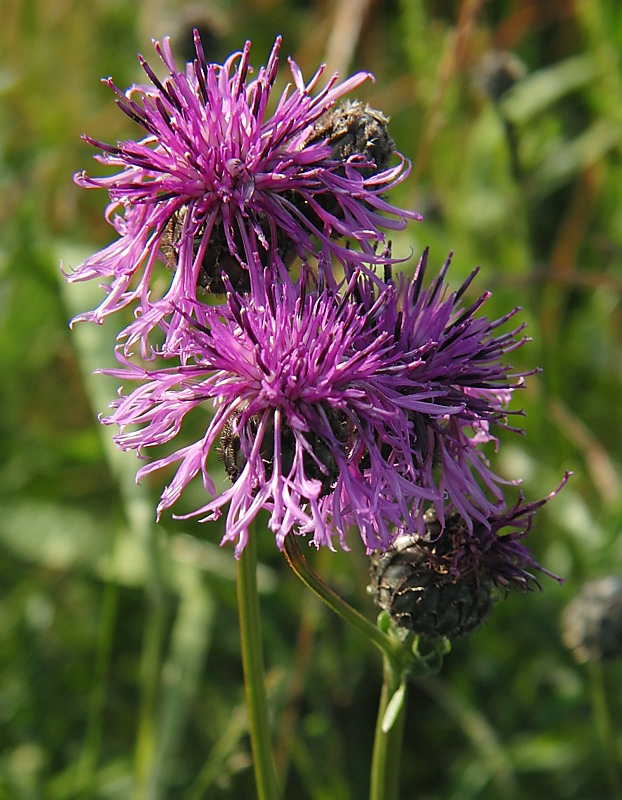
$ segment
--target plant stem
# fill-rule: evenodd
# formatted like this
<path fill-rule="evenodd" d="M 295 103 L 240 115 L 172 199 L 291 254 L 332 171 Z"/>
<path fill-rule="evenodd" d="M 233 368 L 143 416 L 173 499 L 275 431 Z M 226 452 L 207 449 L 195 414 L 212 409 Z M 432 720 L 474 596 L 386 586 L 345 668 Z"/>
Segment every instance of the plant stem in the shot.
<path fill-rule="evenodd" d="M 384 657 L 392 664 L 394 671 L 399 672 L 403 659 L 401 647 L 397 647 L 391 639 L 345 601 L 317 575 L 307 562 L 300 550 L 295 537 L 290 535 L 285 538 L 284 553 L 289 565 L 302 582 L 316 594 L 331 610 L 366 636 L 374 645 L 380 649 Z"/>
<path fill-rule="evenodd" d="M 405 716 L 404 712 L 406 693 L 406 672 L 413 659 L 412 651 L 401 643 L 390 638 L 353 608 L 330 588 L 312 569 L 300 551 L 295 537 L 289 535 L 285 540 L 284 553 L 290 566 L 303 583 L 337 614 L 367 637 L 383 653 L 383 684 L 376 727 L 370 783 L 370 800 L 397 800 L 399 787 L 399 766 L 403 728 Z M 390 704 L 398 706 L 387 714 Z"/>
<path fill-rule="evenodd" d="M 105 586 L 102 601 L 102 609 L 97 641 L 95 663 L 93 669 L 93 680 L 88 703 L 86 731 L 84 736 L 83 747 L 76 766 L 75 796 L 88 800 L 95 796 L 98 763 L 101 754 L 104 726 L 104 715 L 108 677 L 113 649 L 114 633 L 117 616 L 119 595 L 119 585 L 112 580 L 108 580 Z"/>
<path fill-rule="evenodd" d="M 616 745 L 616 739 L 607 701 L 602 662 L 592 661 L 588 663 L 592 706 L 596 727 L 600 740 L 607 773 L 611 800 L 622 800 L 622 783 Z"/>
<path fill-rule="evenodd" d="M 376 725 L 370 780 L 370 800 L 397 800 L 399 793 L 400 764 L 406 702 L 406 681 L 403 673 L 396 673 L 388 659 L 383 658 L 383 683 Z M 387 729 L 385 725 L 388 706 L 399 690 L 403 692 L 402 701 Z"/>
<path fill-rule="evenodd" d="M 276 800 L 280 797 L 272 753 L 267 697 L 265 683 L 260 617 L 259 599 L 256 580 L 256 568 L 257 560 L 255 536 L 252 531 L 247 544 L 237 563 L 237 590 L 242 656 L 249 730 L 252 748 L 257 792 L 259 800 Z"/>

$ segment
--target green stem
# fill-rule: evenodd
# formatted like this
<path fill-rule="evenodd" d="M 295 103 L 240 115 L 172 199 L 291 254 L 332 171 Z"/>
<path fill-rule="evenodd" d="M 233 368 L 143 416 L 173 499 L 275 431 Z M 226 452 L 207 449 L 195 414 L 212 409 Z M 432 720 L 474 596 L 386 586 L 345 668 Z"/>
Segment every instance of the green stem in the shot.
<path fill-rule="evenodd" d="M 276 800 L 280 797 L 272 753 L 268 706 L 265 682 L 261 633 L 259 600 L 256 578 L 257 557 L 255 536 L 252 531 L 247 544 L 237 563 L 237 591 L 243 668 L 244 672 L 246 702 L 255 773 L 257 792 L 259 800 Z"/>
<path fill-rule="evenodd" d="M 104 715 L 109 671 L 113 649 L 114 631 L 117 617 L 119 593 L 119 585 L 112 580 L 108 580 L 105 586 L 102 601 L 102 611 L 97 643 L 92 685 L 88 704 L 86 732 L 82 751 L 78 760 L 76 770 L 76 787 L 75 796 L 88 800 L 95 797 L 98 762 L 101 754 L 104 728 Z"/>
<path fill-rule="evenodd" d="M 406 702 L 406 684 L 405 676 L 394 671 L 391 665 L 385 657 L 383 665 L 383 683 L 376 725 L 370 780 L 370 800 L 397 800 L 399 792 L 400 765 Z M 391 719 L 387 720 L 389 705 L 399 697 L 398 706 L 391 715 Z"/>
<path fill-rule="evenodd" d="M 301 552 L 295 537 L 290 535 L 285 538 L 284 553 L 289 565 L 302 582 L 322 600 L 333 611 L 369 639 L 383 654 L 392 666 L 395 672 L 401 672 L 403 660 L 403 648 L 397 645 L 384 633 L 351 606 L 323 581 L 312 569 Z"/>
<path fill-rule="evenodd" d="M 592 707 L 596 726 L 601 743 L 602 750 L 608 777 L 611 800 L 622 800 L 622 783 L 618 759 L 615 736 L 605 690 L 603 668 L 601 662 L 591 661 L 588 665 L 590 676 Z"/>
<path fill-rule="evenodd" d="M 326 605 L 370 640 L 383 653 L 383 671 L 384 677 L 374 743 L 370 784 L 370 800 L 397 800 L 399 787 L 399 767 L 404 720 L 404 711 L 406 695 L 406 673 L 413 660 L 413 651 L 402 643 L 392 639 L 370 622 L 332 590 L 312 569 L 300 551 L 295 537 L 289 536 L 285 539 L 284 552 L 289 565 L 305 585 L 313 591 Z"/>

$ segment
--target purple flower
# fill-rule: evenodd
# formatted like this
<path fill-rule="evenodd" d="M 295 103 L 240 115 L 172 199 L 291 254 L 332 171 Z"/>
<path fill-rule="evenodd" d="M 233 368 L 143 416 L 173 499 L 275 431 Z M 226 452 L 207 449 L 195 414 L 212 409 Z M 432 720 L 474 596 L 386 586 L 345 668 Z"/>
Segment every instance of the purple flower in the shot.
<path fill-rule="evenodd" d="M 424 514 L 426 531 L 424 536 L 399 536 L 389 550 L 373 558 L 371 564 L 371 591 L 377 605 L 387 612 L 403 639 L 411 633 L 433 638 L 444 637 L 452 639 L 469 634 L 487 618 L 501 589 L 505 594 L 512 587 L 528 590 L 539 584 L 533 572 L 540 571 L 560 581 L 556 576 L 541 567 L 522 541 L 531 529 L 535 512 L 559 492 L 570 476 L 567 472 L 559 487 L 542 500 L 526 504 L 522 493 L 512 508 L 506 508 L 492 515 L 485 523 L 469 524 L 457 514 L 448 515 L 443 528 L 433 508 Z"/>
<path fill-rule="evenodd" d="M 111 374 L 142 384 L 115 403 L 115 411 L 105 422 L 119 425 L 118 444 L 125 449 L 143 449 L 174 440 L 188 414 L 199 406 L 213 409 L 213 415 L 201 439 L 140 469 L 138 477 L 179 462 L 177 473 L 162 495 L 158 513 L 177 501 L 186 485 L 199 473 L 211 499 L 194 513 L 214 520 L 229 503 L 224 541 L 235 541 L 238 555 L 246 542 L 249 524 L 261 508 L 267 509 L 279 547 L 288 533 L 312 534 L 315 545 L 331 545 L 334 537 L 346 548 L 346 531 L 356 525 L 368 550 L 386 550 L 399 532 L 423 532 L 423 510 L 432 505 L 440 519 L 458 508 L 473 529 L 472 518 L 484 522 L 502 503 L 497 477 L 491 473 L 479 447 L 492 439 L 491 425 L 504 423 L 504 409 L 516 384 L 508 378 L 508 368 L 498 361 L 502 354 L 518 345 L 514 332 L 495 336 L 496 323 L 472 315 L 481 302 L 462 312 L 457 303 L 464 289 L 449 295 L 442 284 L 446 268 L 428 291 L 422 288 L 425 256 L 414 279 L 384 284 L 355 272 L 344 291 L 313 283 L 305 271 L 299 284 L 255 279 L 249 297 L 229 291 L 226 304 L 219 307 L 195 306 L 195 321 L 184 335 L 182 364 L 150 370 L 132 364 L 125 354 L 118 355 L 124 366 Z M 219 493 L 207 467 L 208 454 L 218 448 L 234 485 Z"/>
<path fill-rule="evenodd" d="M 486 525 L 488 518 L 504 503 L 499 484 L 507 483 L 491 472 L 482 446 L 490 442 L 496 446 L 495 427 L 509 427 L 506 421 L 508 413 L 516 415 L 521 411 L 506 411 L 514 389 L 520 388 L 527 373 L 515 374 L 503 359 L 527 340 L 521 334 L 524 324 L 500 334 L 499 329 L 517 313 L 517 309 L 494 321 L 477 313 L 491 294 L 486 292 L 466 308 L 460 302 L 476 274 L 476 269 L 456 292 L 450 292 L 445 282 L 451 255 L 428 289 L 423 284 L 429 257 L 426 249 L 413 278 L 406 280 L 401 276 L 396 286 L 389 276 L 394 291 L 389 301 L 374 307 L 375 289 L 370 281 L 361 297 L 364 313 L 375 316 L 377 330 L 389 333 L 393 339 L 395 359 L 389 370 L 396 408 L 406 414 L 411 424 L 411 449 L 421 485 L 435 485 L 448 502 L 435 505 L 440 521 L 446 513 L 458 512 L 470 527 L 474 519 Z M 420 525 L 421 505 L 414 505 L 414 524 Z"/>
<path fill-rule="evenodd" d="M 333 536 L 345 547 L 348 527 L 357 526 L 368 550 L 388 547 L 394 535 L 393 527 L 404 525 L 409 511 L 404 498 L 416 496 L 417 500 L 440 500 L 436 489 L 415 484 L 408 422 L 404 414 L 396 412 L 384 386 L 385 366 L 391 363 L 393 346 L 386 333 L 367 338 L 369 319 L 360 313 L 360 303 L 353 297 L 356 275 L 343 296 L 328 288 L 258 282 L 249 297 L 229 292 L 226 305 L 216 308 L 199 305 L 195 310 L 199 327 L 189 328 L 183 345 L 185 364 L 151 371 L 134 365 L 120 352 L 124 368 L 111 374 L 143 384 L 117 402 L 115 412 L 104 421 L 121 427 L 116 442 L 124 449 L 143 449 L 175 439 L 188 413 L 199 407 L 212 407 L 214 412 L 202 439 L 140 469 L 139 477 L 179 461 L 178 471 L 162 496 L 157 513 L 172 505 L 199 472 L 211 500 L 194 513 L 208 520 L 219 517 L 222 507 L 229 504 L 224 542 L 235 541 L 238 556 L 246 543 L 249 525 L 261 508 L 267 509 L 279 548 L 289 533 L 312 534 L 314 544 L 332 546 Z M 207 465 L 208 454 L 218 449 L 234 484 L 219 494 Z M 409 464 L 411 477 L 403 475 L 402 465 Z M 370 344 L 361 345 L 364 334 Z"/>
<path fill-rule="evenodd" d="M 378 140 L 391 144 L 382 114 L 352 103 L 339 115 L 334 109 L 335 102 L 371 76 L 361 72 L 338 84 L 336 74 L 318 89 L 325 67 L 321 67 L 307 85 L 298 66 L 290 59 L 289 64 L 293 82 L 281 95 L 272 117 L 266 110 L 277 76 L 281 38 L 277 38 L 266 66 L 249 82 L 250 41 L 222 65 L 207 63 L 198 36 L 195 32 L 196 59 L 178 72 L 168 38 L 154 46 L 169 75 L 161 82 L 142 56 L 139 60 L 153 86 L 134 86 L 124 94 L 109 79 L 105 82 L 115 91 L 119 108 L 146 131 L 144 139 L 110 145 L 84 137 L 103 152 L 96 159 L 121 171 L 109 177 L 89 177 L 83 172 L 74 178 L 80 186 L 108 189 L 111 203 L 106 214 L 119 239 L 87 260 L 67 277 L 71 281 L 104 279 L 107 296 L 97 308 L 75 319 L 97 321 L 134 302 L 137 319 L 122 334 L 129 346 L 140 339 L 143 355 L 149 355 L 148 333 L 175 309 L 191 309 L 199 290 L 211 287 L 224 292 L 221 274 L 227 272 L 236 289 L 247 290 L 249 269 L 258 261 L 274 270 L 276 280 L 287 280 L 286 262 L 296 255 L 305 260 L 319 252 L 345 260 L 368 264 L 378 261 L 377 246 L 383 239 L 380 227 L 397 229 L 420 215 L 395 208 L 382 195 L 406 177 L 410 168 L 402 157 L 390 168 Z M 162 261 L 175 270 L 172 278 L 164 280 L 155 272 Z M 176 347 L 178 328 L 169 325 L 169 348 Z M 353 241 L 361 248 L 356 256 L 348 245 Z M 184 328 L 182 315 L 175 320 Z"/>

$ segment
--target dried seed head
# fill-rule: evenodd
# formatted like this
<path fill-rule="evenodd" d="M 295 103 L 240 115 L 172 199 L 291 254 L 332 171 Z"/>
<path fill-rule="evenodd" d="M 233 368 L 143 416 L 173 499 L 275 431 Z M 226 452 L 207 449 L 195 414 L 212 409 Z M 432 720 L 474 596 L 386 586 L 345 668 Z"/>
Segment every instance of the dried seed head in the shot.
<path fill-rule="evenodd" d="M 447 519 L 445 528 L 442 532 L 434 511 L 427 511 L 424 517 L 427 532 L 425 537 L 411 536 L 400 536 L 390 550 L 382 556 L 373 558 L 371 568 L 371 590 L 375 603 L 389 614 L 396 628 L 431 638 L 445 637 L 451 639 L 469 634 L 486 619 L 494 603 L 492 592 L 495 584 L 490 576 L 472 572 L 462 574 L 452 570 L 453 555 L 463 544 L 466 527 L 464 521 L 456 515 Z"/>
<path fill-rule="evenodd" d="M 565 644 L 573 653 L 576 659 L 581 663 L 611 659 L 622 655 L 622 579 L 616 576 L 608 576 L 586 583 L 576 597 L 568 604 L 562 615 L 562 637 Z"/>
<path fill-rule="evenodd" d="M 390 158 L 395 149 L 395 145 L 388 132 L 388 119 L 382 113 L 359 101 L 344 101 L 321 116 L 315 124 L 312 134 L 306 144 L 327 141 L 332 151 L 332 159 L 346 163 L 353 156 L 363 156 L 369 164 L 358 168 L 360 175 L 365 178 L 384 171 L 388 166 Z M 317 194 L 315 199 L 319 206 L 333 216 L 343 218 L 343 212 L 337 199 L 332 194 Z M 292 193 L 292 201 L 302 212 L 313 225 L 321 229 L 323 224 L 318 213 L 314 210 L 295 193 Z M 345 175 L 345 168 L 340 167 L 335 170 L 336 175 Z"/>

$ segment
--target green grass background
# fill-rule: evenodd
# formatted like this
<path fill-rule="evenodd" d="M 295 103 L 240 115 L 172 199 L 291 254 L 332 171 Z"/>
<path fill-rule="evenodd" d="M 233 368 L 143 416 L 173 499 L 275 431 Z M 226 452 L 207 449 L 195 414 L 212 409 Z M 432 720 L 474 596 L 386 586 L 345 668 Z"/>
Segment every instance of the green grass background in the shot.
<path fill-rule="evenodd" d="M 326 0 L 236 0 L 230 3 L 99 0 L 2 0 L 0 46 L 0 792 L 2 800 L 254 798 L 242 689 L 232 551 L 218 549 L 219 529 L 167 518 L 155 527 L 152 514 L 163 478 L 135 487 L 136 458 L 118 453 L 96 419 L 114 396 L 115 383 L 91 374 L 94 368 L 111 364 L 116 322 L 68 331 L 67 319 L 97 302 L 97 287 L 64 287 L 58 261 L 70 267 L 111 240 L 103 216 L 105 193 L 80 191 L 70 179 L 77 169 L 99 170 L 80 134 L 111 141 L 137 135 L 99 79 L 110 74 L 121 88 L 143 80 L 135 57 L 139 51 L 154 61 L 149 38 L 171 33 L 185 53 L 193 23 L 205 29 L 208 54 L 217 62 L 252 38 L 254 64 L 264 63 L 276 32 L 309 77 L 328 53 L 331 66 L 376 73 L 358 95 L 390 116 L 392 135 L 414 168 L 392 199 L 423 212 L 427 220 L 394 237 L 395 253 L 406 256 L 429 244 L 435 267 L 455 250 L 450 280 L 457 287 L 476 264 L 482 268 L 472 293 L 493 290 L 487 313 L 495 317 L 520 304 L 532 341 L 513 358 L 517 368 L 543 367 L 514 402 L 527 411 L 526 437 L 505 436 L 494 465 L 509 478 L 523 477 L 528 500 L 552 491 L 567 467 L 576 473 L 563 493 L 541 512 L 530 541 L 542 564 L 568 579 L 562 587 L 545 577 L 542 592 L 507 597 L 480 631 L 455 644 L 439 677 L 415 684 L 409 698 L 402 780 L 403 800 L 536 799 L 600 800 L 622 796 L 611 765 L 622 762 L 622 666 L 619 661 L 589 668 L 576 665 L 560 641 L 559 612 L 587 578 L 622 573 L 620 454 L 622 422 L 622 6 L 615 0 L 505 0 L 333 2 Z M 278 765 L 289 799 L 358 800 L 365 797 L 381 669 L 377 652 L 316 603 L 288 570 L 270 535 L 259 535 L 261 589 L 267 666 Z M 367 564 L 354 532 L 351 553 L 317 553 L 314 565 L 352 604 L 374 618 L 366 592 Z M 496 104 L 482 90 L 486 67 L 495 51 L 510 51 L 524 63 L 525 77 Z M 198 505 L 200 491 L 193 488 L 184 502 Z"/>

